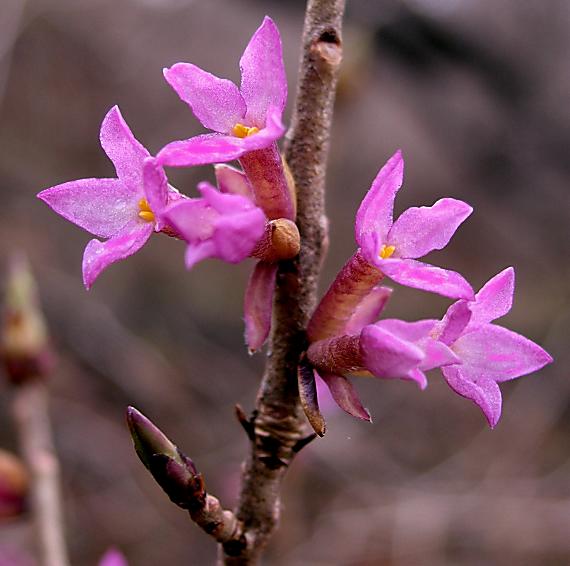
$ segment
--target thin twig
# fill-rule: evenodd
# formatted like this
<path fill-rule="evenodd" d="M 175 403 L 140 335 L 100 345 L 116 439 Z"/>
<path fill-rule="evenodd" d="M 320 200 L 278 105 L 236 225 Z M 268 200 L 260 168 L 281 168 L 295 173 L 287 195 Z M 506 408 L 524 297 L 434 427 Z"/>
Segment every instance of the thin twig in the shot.
<path fill-rule="evenodd" d="M 43 566 L 68 566 L 69 562 L 65 543 L 63 513 L 61 503 L 59 465 L 53 446 L 51 426 L 49 416 L 47 391 L 44 384 L 38 380 L 19 385 L 14 388 L 13 414 L 20 440 L 22 455 L 31 475 L 31 482 L 33 513 L 39 549 L 40 563 Z"/>
<path fill-rule="evenodd" d="M 280 263 L 278 274 L 268 361 L 257 398 L 252 449 L 244 468 L 237 518 L 243 523 L 246 535 L 241 544 L 224 544 L 219 555 L 227 565 L 256 564 L 279 520 L 281 482 L 287 469 L 303 439 L 307 437 L 305 419 L 299 401 L 297 382 L 297 363 L 306 344 L 305 329 L 317 298 L 317 283 L 326 243 L 326 220 L 324 214 L 324 196 L 325 174 L 336 84 L 341 58 L 341 29 L 345 0 L 309 0 L 305 18 L 302 55 L 295 109 L 285 151 L 285 156 L 296 184 L 298 208 L 297 223 L 301 237 L 301 249 L 298 258 Z"/>

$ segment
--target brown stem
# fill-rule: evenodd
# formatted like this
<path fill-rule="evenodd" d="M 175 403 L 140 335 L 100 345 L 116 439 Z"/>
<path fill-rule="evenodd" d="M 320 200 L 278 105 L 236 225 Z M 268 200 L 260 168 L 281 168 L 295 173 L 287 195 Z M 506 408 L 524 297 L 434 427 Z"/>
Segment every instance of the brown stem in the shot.
<path fill-rule="evenodd" d="M 31 475 L 32 505 L 41 566 L 68 566 L 69 562 L 65 543 L 63 514 L 60 488 L 59 465 L 54 449 L 48 407 L 47 389 L 42 381 L 31 381 L 15 387 L 13 409 L 14 419 L 18 430 L 23 458 Z"/>
<path fill-rule="evenodd" d="M 300 405 L 297 384 L 297 366 L 299 358 L 306 345 L 305 329 L 317 298 L 317 284 L 326 236 L 326 222 L 324 214 L 324 196 L 325 174 L 336 84 L 341 58 L 341 29 L 345 0 L 309 0 L 305 18 L 302 55 L 296 103 L 285 149 L 285 156 L 296 185 L 298 201 L 297 223 L 301 237 L 301 248 L 298 259 L 280 262 L 277 281 L 268 361 L 258 394 L 253 422 L 254 438 L 251 452 L 245 464 L 237 516 L 245 527 L 244 545 L 223 545 L 220 555 L 226 564 L 256 564 L 278 522 L 280 509 L 280 490 L 284 475 L 300 444 L 306 436 L 304 415 Z"/>

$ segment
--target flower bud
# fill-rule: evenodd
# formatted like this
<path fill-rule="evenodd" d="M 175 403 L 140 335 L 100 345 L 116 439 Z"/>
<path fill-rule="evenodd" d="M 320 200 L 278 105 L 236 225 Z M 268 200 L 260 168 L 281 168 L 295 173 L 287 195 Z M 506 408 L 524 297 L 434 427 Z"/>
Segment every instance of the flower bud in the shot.
<path fill-rule="evenodd" d="M 23 511 L 29 483 L 27 472 L 20 460 L 11 454 L 3 450 L 0 450 L 0 519 L 18 515 Z"/>
<path fill-rule="evenodd" d="M 10 381 L 14 383 L 21 383 L 30 379 L 43 378 L 48 374 L 53 364 L 53 355 L 48 343 L 46 324 L 40 308 L 37 287 L 26 258 L 22 256 L 16 256 L 10 263 L 4 301 L 4 309 L 0 339 L 0 357 Z"/>
<path fill-rule="evenodd" d="M 206 495 L 205 485 L 192 460 L 183 453 L 164 435 L 160 429 L 141 413 L 133 407 L 128 407 L 127 412 L 127 421 L 137 454 L 142 462 L 157 482 L 175 504 L 182 508 L 190 511 L 203 505 Z"/>

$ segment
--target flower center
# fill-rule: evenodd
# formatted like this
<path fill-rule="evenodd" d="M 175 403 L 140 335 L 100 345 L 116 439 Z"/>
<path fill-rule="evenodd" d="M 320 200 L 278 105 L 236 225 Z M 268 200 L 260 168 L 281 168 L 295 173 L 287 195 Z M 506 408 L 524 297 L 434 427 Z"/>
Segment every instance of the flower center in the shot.
<path fill-rule="evenodd" d="M 240 123 L 237 123 L 232 130 L 233 135 L 239 138 L 244 138 L 255 134 L 259 132 L 259 129 L 256 127 L 249 127 L 244 125 Z"/>
<path fill-rule="evenodd" d="M 380 250 L 379 255 L 381 259 L 385 259 L 390 258 L 393 254 L 395 250 L 395 246 L 391 245 L 387 246 L 385 244 L 381 246 Z"/>
<path fill-rule="evenodd" d="M 138 204 L 140 210 L 138 216 L 142 219 L 147 222 L 154 222 L 155 216 L 146 198 L 141 198 Z"/>

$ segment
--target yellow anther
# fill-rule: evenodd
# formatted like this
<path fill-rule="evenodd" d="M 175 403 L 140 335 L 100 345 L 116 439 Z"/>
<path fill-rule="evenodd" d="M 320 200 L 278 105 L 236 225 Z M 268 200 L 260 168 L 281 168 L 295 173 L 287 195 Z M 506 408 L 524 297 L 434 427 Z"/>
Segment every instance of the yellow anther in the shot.
<path fill-rule="evenodd" d="M 232 130 L 233 135 L 239 138 L 244 138 L 255 134 L 259 132 L 259 129 L 256 127 L 249 127 L 244 125 L 240 123 L 237 123 Z"/>
<path fill-rule="evenodd" d="M 382 245 L 379 254 L 380 258 L 385 259 L 390 258 L 393 254 L 395 250 L 395 246 L 391 245 L 387 246 L 386 245 Z"/>
<path fill-rule="evenodd" d="M 140 211 L 139 210 L 138 216 L 142 219 L 147 222 L 154 222 L 155 216 L 146 198 L 142 198 L 138 203 Z"/>

